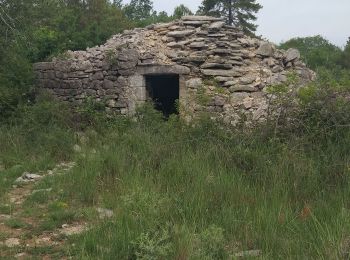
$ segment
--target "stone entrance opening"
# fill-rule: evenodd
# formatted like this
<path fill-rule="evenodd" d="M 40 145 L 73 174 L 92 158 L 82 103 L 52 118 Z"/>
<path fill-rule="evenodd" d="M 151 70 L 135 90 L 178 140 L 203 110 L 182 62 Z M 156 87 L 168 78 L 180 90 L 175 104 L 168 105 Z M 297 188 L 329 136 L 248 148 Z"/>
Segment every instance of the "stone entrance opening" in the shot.
<path fill-rule="evenodd" d="M 155 108 L 163 113 L 165 117 L 167 117 L 172 114 L 177 114 L 178 112 L 177 106 L 179 98 L 180 87 L 179 86 L 179 75 L 175 74 L 164 74 L 160 75 L 146 75 L 145 77 L 146 81 L 146 85 L 147 95 L 155 104 Z"/>

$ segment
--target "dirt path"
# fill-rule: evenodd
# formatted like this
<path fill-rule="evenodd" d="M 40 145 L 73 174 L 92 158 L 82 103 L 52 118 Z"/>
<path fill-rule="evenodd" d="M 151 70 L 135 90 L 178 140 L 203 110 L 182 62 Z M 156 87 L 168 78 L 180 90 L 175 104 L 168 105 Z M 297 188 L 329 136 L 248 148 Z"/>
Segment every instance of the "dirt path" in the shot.
<path fill-rule="evenodd" d="M 38 230 L 39 223 L 43 220 L 37 215 L 29 216 L 25 214 L 23 205 L 30 195 L 37 192 L 50 192 L 50 189 L 42 190 L 35 190 L 35 186 L 41 181 L 49 176 L 60 174 L 68 174 L 74 166 L 74 163 L 60 163 L 55 168 L 44 173 L 34 174 L 28 173 L 24 173 L 22 177 L 18 178 L 15 184 L 9 192 L 5 196 L 5 200 L 11 209 L 9 214 L 4 214 L 0 215 L 0 258 L 10 258 L 27 259 L 33 256 L 33 254 L 42 259 L 52 259 L 56 258 L 67 259 L 67 256 L 59 255 L 65 245 L 68 236 L 81 233 L 87 230 L 87 223 L 81 222 L 66 224 L 52 231 Z M 38 208 L 34 208 L 32 212 L 45 212 L 47 205 L 37 205 Z"/>

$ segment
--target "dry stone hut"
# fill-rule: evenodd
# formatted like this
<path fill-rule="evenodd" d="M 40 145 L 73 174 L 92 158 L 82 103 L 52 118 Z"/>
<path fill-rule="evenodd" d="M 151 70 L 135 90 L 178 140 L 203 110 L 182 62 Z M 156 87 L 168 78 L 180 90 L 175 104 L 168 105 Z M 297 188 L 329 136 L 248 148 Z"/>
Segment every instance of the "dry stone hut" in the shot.
<path fill-rule="evenodd" d="M 299 76 L 300 85 L 313 80 L 314 74 L 300 59 L 299 51 L 292 49 L 287 51 L 277 50 L 273 44 L 259 39 L 248 37 L 235 27 L 229 26 L 220 18 L 200 16 L 187 16 L 171 23 L 151 25 L 143 29 L 136 29 L 113 36 L 106 44 L 83 51 L 68 52 L 63 58 L 57 58 L 50 62 L 34 64 L 39 86 L 50 91 L 60 100 L 79 103 L 88 98 L 105 103 L 107 111 L 123 114 L 133 114 L 137 106 L 148 100 L 153 100 L 157 108 L 166 115 L 176 112 L 175 102 L 179 100 L 181 114 L 189 120 L 202 112 L 209 112 L 215 117 L 224 119 L 228 123 L 236 124 L 242 118 L 250 122 L 263 120 L 267 117 L 269 95 L 266 90 L 268 86 L 287 82 L 288 74 L 293 73 Z"/>

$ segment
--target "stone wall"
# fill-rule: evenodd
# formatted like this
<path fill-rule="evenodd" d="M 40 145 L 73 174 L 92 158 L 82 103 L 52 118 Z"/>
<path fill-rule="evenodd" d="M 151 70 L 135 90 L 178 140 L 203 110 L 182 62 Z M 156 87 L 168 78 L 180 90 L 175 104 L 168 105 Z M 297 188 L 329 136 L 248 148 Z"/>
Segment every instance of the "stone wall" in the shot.
<path fill-rule="evenodd" d="M 181 113 L 189 120 L 201 112 L 209 112 L 215 117 L 223 118 L 228 123 L 235 124 L 242 119 L 249 121 L 259 121 L 266 120 L 270 97 L 266 90 L 268 86 L 287 82 L 289 73 L 299 77 L 298 87 L 314 79 L 315 74 L 300 61 L 300 55 L 297 50 L 291 49 L 287 51 L 279 50 L 271 43 L 246 36 L 236 28 L 226 25 L 223 20 L 219 18 L 198 16 L 188 16 L 170 23 L 152 25 L 142 29 L 136 29 L 113 36 L 106 44 L 82 51 L 68 52 L 62 57 L 56 58 L 51 62 L 38 63 L 33 66 L 37 76 L 39 86 L 50 91 L 60 100 L 79 103 L 88 98 L 105 103 L 107 110 L 122 114 L 132 114 L 137 106 L 147 100 L 147 94 L 144 75 L 161 74 L 180 74 L 180 101 Z M 291 91 L 296 88 L 295 84 L 290 87 Z"/>

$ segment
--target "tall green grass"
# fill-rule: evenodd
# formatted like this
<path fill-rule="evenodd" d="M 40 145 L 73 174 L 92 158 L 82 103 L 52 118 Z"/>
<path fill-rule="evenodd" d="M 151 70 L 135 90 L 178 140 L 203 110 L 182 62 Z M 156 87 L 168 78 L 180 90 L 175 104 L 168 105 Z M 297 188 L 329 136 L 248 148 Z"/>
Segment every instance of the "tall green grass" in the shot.
<path fill-rule="evenodd" d="M 318 110 L 308 108 L 311 103 L 307 103 L 293 125 L 273 126 L 262 126 L 254 130 L 232 129 L 206 119 L 199 120 L 194 126 L 186 124 L 174 115 L 165 122 L 160 114 L 147 106 L 133 118 L 105 118 L 97 112 L 89 117 L 90 109 L 80 113 L 78 126 L 72 122 L 77 115 L 65 114 L 61 105 L 44 100 L 33 107 L 23 109 L 23 119 L 2 127 L 0 155 L 5 168 L 0 177 L 2 187 L 9 185 L 8 176 L 15 176 L 25 169 L 34 169 L 65 160 L 75 160 L 77 164 L 70 173 L 56 177 L 55 190 L 63 191 L 61 199 L 77 207 L 104 207 L 114 210 L 114 217 L 92 226 L 88 232 L 72 239 L 71 255 L 78 259 L 230 259 L 238 252 L 257 249 L 262 251 L 261 259 L 336 259 L 349 257 L 350 213 L 350 191 L 349 187 L 350 165 L 350 131 L 347 127 L 322 120 L 327 117 Z M 82 147 L 81 152 L 73 154 L 72 149 L 75 143 Z M 334 109 L 332 113 L 344 113 L 343 107 Z M 318 105 L 317 97 L 312 97 L 311 101 Z"/>

